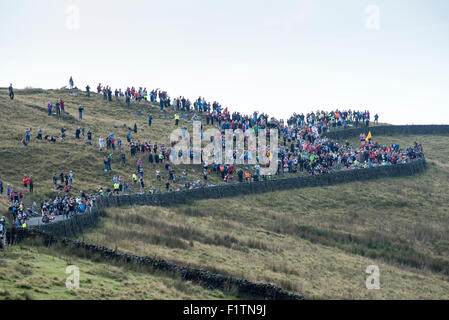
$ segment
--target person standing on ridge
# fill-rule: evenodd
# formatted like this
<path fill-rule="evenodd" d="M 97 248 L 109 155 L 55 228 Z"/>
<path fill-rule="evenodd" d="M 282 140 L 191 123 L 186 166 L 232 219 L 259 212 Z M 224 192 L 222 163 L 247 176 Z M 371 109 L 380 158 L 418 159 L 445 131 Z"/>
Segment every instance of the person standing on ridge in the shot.
<path fill-rule="evenodd" d="M 128 92 L 126 92 L 126 102 L 127 108 L 130 108 L 130 96 Z"/>
<path fill-rule="evenodd" d="M 12 101 L 14 98 L 14 94 L 12 84 L 12 82 L 9 87 L 9 96 Z"/>
<path fill-rule="evenodd" d="M 72 75 L 69 80 L 70 89 L 73 89 L 74 85 L 74 84 L 73 80 Z"/>
<path fill-rule="evenodd" d="M 58 101 L 56 101 L 55 106 L 56 113 L 57 117 L 60 117 L 60 102 Z"/>
<path fill-rule="evenodd" d="M 90 87 L 88 84 L 86 87 L 86 96 L 89 97 L 90 97 Z"/>
<path fill-rule="evenodd" d="M 60 103 L 60 107 L 62 112 L 65 112 L 64 105 L 64 100 L 63 102 L 62 97 L 59 102 Z"/>

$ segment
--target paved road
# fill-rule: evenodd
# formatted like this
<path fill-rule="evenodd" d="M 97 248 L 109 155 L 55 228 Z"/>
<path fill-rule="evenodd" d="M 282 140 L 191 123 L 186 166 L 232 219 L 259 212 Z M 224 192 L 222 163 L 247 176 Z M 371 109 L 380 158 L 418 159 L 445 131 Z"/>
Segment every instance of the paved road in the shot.
<path fill-rule="evenodd" d="M 42 217 L 34 217 L 27 220 L 27 226 L 33 226 L 42 225 L 45 223 L 42 223 Z M 61 215 L 57 215 L 59 216 L 56 216 L 54 221 L 53 222 L 49 222 L 51 223 L 59 221 L 66 220 L 65 216 Z M 70 219 L 69 217 L 68 219 Z"/>

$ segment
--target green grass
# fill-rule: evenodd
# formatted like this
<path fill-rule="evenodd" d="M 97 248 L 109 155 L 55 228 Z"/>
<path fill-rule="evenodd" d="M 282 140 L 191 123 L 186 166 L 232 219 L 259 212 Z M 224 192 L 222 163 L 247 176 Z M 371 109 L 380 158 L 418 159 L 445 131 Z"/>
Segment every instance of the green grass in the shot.
<path fill-rule="evenodd" d="M 53 248 L 46 248 L 42 246 L 30 243 L 11 247 L 0 253 L 0 299 L 72 300 L 90 300 L 94 299 L 107 300 L 158 300 L 173 299 L 177 300 L 192 299 L 237 299 L 232 295 L 226 294 L 218 290 L 210 290 L 188 281 L 184 281 L 177 277 L 171 276 L 160 272 L 134 269 L 128 266 L 119 264 L 113 265 L 97 260 L 88 259 Z M 78 266 L 80 273 L 80 289 L 66 289 L 66 278 L 71 275 L 66 273 L 66 268 L 71 265 Z"/>
<path fill-rule="evenodd" d="M 417 141 L 423 144 L 428 166 L 426 172 L 410 177 L 401 177 L 351 183 L 321 188 L 308 188 L 214 200 L 204 200 L 169 208 L 144 207 L 108 209 L 99 226 L 83 237 L 90 241 L 115 247 L 121 250 L 139 254 L 154 255 L 183 264 L 188 264 L 242 277 L 252 280 L 272 283 L 292 292 L 311 298 L 404 299 L 448 299 L 449 233 L 449 214 L 447 210 L 449 183 L 449 141 L 447 136 L 423 136 L 375 137 L 380 143 L 389 144 L 396 141 L 404 146 Z M 381 290 L 367 290 L 365 286 L 365 268 L 372 264 L 379 265 L 381 276 Z"/>

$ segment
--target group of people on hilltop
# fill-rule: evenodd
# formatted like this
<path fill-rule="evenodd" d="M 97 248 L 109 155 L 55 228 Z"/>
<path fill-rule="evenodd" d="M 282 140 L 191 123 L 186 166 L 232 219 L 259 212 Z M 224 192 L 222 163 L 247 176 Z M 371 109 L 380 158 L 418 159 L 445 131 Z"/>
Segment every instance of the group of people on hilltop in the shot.
<path fill-rule="evenodd" d="M 173 99 L 172 105 L 174 110 L 179 111 L 192 111 L 209 113 L 214 112 L 220 113 L 223 108 L 219 103 L 215 101 L 211 104 L 211 103 L 206 101 L 204 97 L 200 97 L 193 102 L 193 109 L 192 104 L 189 99 L 187 99 L 183 96 Z"/>
<path fill-rule="evenodd" d="M 284 145 L 277 148 L 278 158 L 271 161 L 277 161 L 278 168 L 276 174 L 285 173 L 308 172 L 312 174 L 324 173 L 334 169 L 342 163 L 347 168 L 368 167 L 378 165 L 377 161 L 365 161 L 366 150 L 357 150 L 347 145 L 340 146 L 337 142 L 321 138 L 321 134 L 329 130 L 330 125 L 340 127 L 342 122 L 344 127 L 351 123 L 364 122 L 367 127 L 369 126 L 370 112 L 366 111 L 337 110 L 329 112 L 321 111 L 309 113 L 305 116 L 303 114 L 290 117 L 286 125 L 281 121 L 271 118 L 267 114 L 255 112 L 251 116 L 243 115 L 237 112 L 231 114 L 227 108 L 221 110 L 220 105 L 214 102 L 212 115 L 207 111 L 208 105 L 199 97 L 197 106 L 206 107 L 206 124 L 213 124 L 215 119 L 222 130 L 223 152 L 225 148 L 225 129 L 231 129 L 254 130 L 256 137 L 260 132 L 265 135 L 269 135 L 269 129 L 277 129 L 279 136 L 283 138 Z M 153 163 L 155 156 L 161 161 L 170 159 L 172 148 L 166 148 L 157 156 L 156 148 L 149 143 L 130 142 L 130 156 L 135 157 L 137 153 L 142 154 L 148 151 L 149 163 Z M 402 154 L 392 155 L 387 147 L 380 151 L 383 166 L 390 164 L 400 159 L 407 161 Z M 229 182 L 232 178 L 233 170 L 227 171 L 228 165 L 218 165 L 214 163 L 212 167 L 215 172 L 221 172 L 223 181 Z M 246 180 L 259 180 L 258 174 L 252 175 L 248 172 L 242 172 Z M 246 150 L 243 155 L 243 160 L 250 160 L 250 153 Z M 253 168 L 255 172 L 260 171 L 260 163 Z M 193 150 L 188 150 L 189 156 L 193 160 Z M 207 168 L 204 173 L 204 180 L 207 181 Z M 271 163 L 261 164 L 268 167 Z M 372 148 L 378 148 L 375 143 Z M 378 121 L 378 114 L 374 118 Z M 371 140 L 368 145 L 372 145 Z"/>
<path fill-rule="evenodd" d="M 278 162 L 277 174 L 288 172 L 292 173 L 305 171 L 311 174 L 323 173 L 333 169 L 334 163 L 345 163 L 357 167 L 360 161 L 356 158 L 347 161 L 348 153 L 354 151 L 348 146 L 341 146 L 331 141 L 322 141 L 318 139 L 321 134 L 333 128 L 346 127 L 351 124 L 357 127 L 361 121 L 368 128 L 370 119 L 370 111 L 335 110 L 330 112 L 324 111 L 313 112 L 306 114 L 294 114 L 288 119 L 286 125 L 282 120 L 278 120 L 263 113 L 255 112 L 251 115 L 243 115 L 238 112 L 230 113 L 229 108 L 224 108 L 217 102 L 210 104 L 203 98 L 199 97 L 194 103 L 195 111 L 204 112 L 204 117 L 207 125 L 216 123 L 221 130 L 230 129 L 254 130 L 256 136 L 260 132 L 264 134 L 269 134 L 268 129 L 277 129 L 284 142 L 284 146 L 278 148 L 278 159 L 271 160 Z M 148 153 L 148 160 L 150 164 L 168 162 L 172 148 L 162 145 L 160 152 L 157 152 L 157 143 L 153 144 L 149 142 L 132 141 L 127 137 L 131 157 Z M 225 165 L 218 165 L 214 163 L 211 167 L 212 171 L 222 175 L 223 181 L 228 182 L 233 178 L 233 166 Z M 255 181 L 259 180 L 260 163 L 254 167 L 254 174 L 247 172 L 239 172 L 239 181 Z M 182 97 L 173 99 L 173 106 L 175 111 L 190 111 L 190 101 Z M 171 102 L 165 92 L 159 92 L 161 109 Z M 129 88 L 125 91 L 134 97 L 141 95 Z M 243 156 L 243 160 L 250 160 L 250 153 L 246 151 Z M 105 168 L 110 168 L 106 161 L 111 161 L 110 157 L 105 157 Z M 208 171 L 206 167 L 203 176 L 206 183 Z M 126 165 L 126 156 L 122 153 L 122 163 Z M 188 150 L 189 156 L 193 160 L 193 150 Z M 224 134 L 222 131 L 223 149 L 225 145 Z M 104 142 L 100 141 L 100 148 L 104 149 Z M 114 150 L 114 137 L 111 145 Z M 378 121 L 377 113 L 374 120 Z M 370 162 L 363 165 L 371 166 Z M 151 115 L 148 123 L 151 125 Z M 269 163 L 261 165 L 270 166 Z M 143 184 L 142 176 L 141 189 Z M 287 143 L 291 145 L 286 147 Z"/>
<path fill-rule="evenodd" d="M 411 161 L 422 156 L 422 146 L 417 144 L 402 151 L 396 143 L 390 146 L 380 145 L 369 136 L 360 135 L 360 146 L 354 147 L 347 143 L 341 144 L 322 135 L 326 132 L 351 126 L 358 127 L 361 123 L 368 127 L 372 116 L 368 110 L 363 111 L 351 110 L 318 111 L 305 114 L 293 114 L 286 122 L 257 111 L 247 116 L 236 111 L 232 112 L 215 101 L 211 103 L 200 97 L 193 102 L 193 110 L 190 101 L 181 96 L 171 100 L 167 92 L 156 89 L 150 92 L 150 101 L 155 102 L 159 99 L 161 110 L 172 106 L 175 111 L 193 111 L 200 112 L 207 125 L 214 125 L 221 129 L 222 148 L 224 152 L 226 144 L 224 130 L 229 129 L 252 130 L 257 135 L 269 135 L 269 129 L 276 129 L 281 141 L 275 148 L 278 158 L 272 158 L 266 163 L 257 163 L 250 168 L 237 168 L 232 164 L 209 164 L 208 159 L 214 154 L 201 155 L 203 166 L 203 181 L 188 181 L 186 169 L 183 170 L 181 180 L 176 176 L 175 169 L 169 162 L 174 145 L 174 141 L 168 146 L 157 143 L 134 141 L 129 133 L 127 140 L 131 158 L 138 158 L 136 170 L 132 175 L 134 186 L 139 185 L 141 193 L 145 191 L 142 156 L 148 155 L 148 164 L 156 163 L 156 180 L 162 181 L 159 164 L 164 164 L 167 176 L 166 189 L 170 191 L 208 186 L 208 174 L 214 173 L 227 183 L 234 181 L 234 175 L 237 174 L 239 183 L 256 181 L 267 178 L 261 174 L 261 167 L 269 167 L 272 161 L 277 163 L 277 174 L 305 172 L 313 175 L 327 173 L 334 170 L 345 170 L 403 163 Z M 58 200 L 44 202 L 42 206 L 42 216 L 51 221 L 54 212 L 77 212 L 78 204 L 82 212 L 88 204 L 82 195 L 79 200 L 58 195 Z M 125 97 L 129 100 L 148 101 L 147 89 L 140 87 L 137 91 L 134 87 L 128 88 L 124 92 L 116 89 L 115 97 Z M 124 178 L 114 176 L 112 190 L 107 188 L 106 192 L 99 188 L 98 193 L 102 195 L 125 192 L 130 189 Z M 121 153 L 122 143 L 112 132 L 105 140 L 101 137 L 99 138 L 100 151 L 117 148 Z M 56 190 L 70 192 L 72 181 L 68 180 L 68 175 L 60 173 L 61 184 L 57 184 L 58 178 L 55 173 L 53 180 Z M 14 211 L 22 214 L 16 218 L 23 218 L 23 194 L 14 192 Z M 103 87 L 99 84 L 97 92 L 104 95 L 104 99 L 112 100 L 112 90 L 109 86 Z M 255 150 L 246 150 L 241 156 L 243 160 L 260 159 Z M 113 153 L 103 158 L 105 171 L 110 171 L 113 159 Z M 31 128 L 26 130 L 25 142 L 29 142 Z M 122 163 L 126 165 L 126 156 L 122 151 L 121 155 Z M 75 136 L 79 138 L 82 130 L 78 127 Z M 193 159 L 193 150 L 188 150 L 188 156 Z M 379 122 L 377 113 L 374 117 L 375 124 Z M 82 109 L 79 109 L 79 119 L 82 120 Z M 270 151 L 268 146 L 263 152 L 268 155 Z M 150 192 L 158 192 L 151 185 Z M 150 127 L 152 119 L 151 114 L 148 119 Z M 236 159 L 235 151 L 231 156 Z M 138 132 L 135 124 L 134 132 Z M 61 99 L 58 105 L 61 109 Z M 62 129 L 62 135 L 66 132 Z M 176 156 L 182 156 L 179 152 Z"/>
<path fill-rule="evenodd" d="M 166 91 L 158 91 L 159 89 L 150 90 L 149 94 L 147 89 L 143 87 L 139 87 L 137 90 L 134 86 L 130 87 L 127 87 L 125 91 L 120 88 L 116 88 L 113 93 L 111 86 L 103 86 L 100 82 L 97 87 L 97 93 L 102 95 L 104 100 L 113 101 L 112 96 L 114 95 L 116 101 L 118 101 L 120 97 L 125 97 L 128 108 L 131 100 L 139 102 L 142 101 L 147 101 L 156 102 L 157 98 L 164 102 L 164 106 L 168 97 Z M 86 88 L 86 96 L 90 96 L 90 88 L 88 85 Z"/>
<path fill-rule="evenodd" d="M 287 125 L 307 124 L 316 125 L 318 128 L 320 133 L 329 131 L 331 128 L 336 129 L 347 128 L 351 123 L 356 129 L 362 122 L 367 127 L 369 127 L 370 119 L 370 113 L 368 110 L 362 111 L 344 110 L 340 111 L 339 109 L 330 112 L 324 111 L 320 111 L 308 113 L 305 116 L 303 113 L 299 115 L 295 113 L 287 120 Z M 378 123 L 378 116 L 376 113 L 375 118 L 375 122 Z"/>
<path fill-rule="evenodd" d="M 164 108 L 168 108 L 172 105 L 172 101 L 170 97 L 166 91 L 160 90 L 159 88 L 149 91 L 144 87 L 140 87 L 137 90 L 134 86 L 128 87 L 124 90 L 120 88 L 116 89 L 113 93 L 111 86 L 105 86 L 99 83 L 97 87 L 97 93 L 102 95 L 104 100 L 112 101 L 112 96 L 114 93 L 115 101 L 118 101 L 120 97 L 124 97 L 128 108 L 130 105 L 130 101 L 134 101 L 138 102 L 143 101 L 148 101 L 155 102 L 159 99 L 160 110 L 162 111 Z M 173 106 L 179 111 L 191 111 L 191 104 L 190 100 L 180 96 L 180 97 L 173 99 Z M 88 84 L 86 87 L 86 96 L 90 96 L 90 87 Z"/>
<path fill-rule="evenodd" d="M 166 91 L 156 89 L 151 91 L 148 98 L 148 90 L 140 86 L 138 90 L 134 87 L 127 87 L 126 90 L 116 89 L 115 94 L 116 100 L 120 97 L 126 97 L 128 107 L 130 100 L 140 101 L 142 100 L 156 102 L 159 98 L 160 109 L 162 110 L 171 106 L 174 111 L 194 111 L 202 113 L 207 125 L 212 125 L 216 124 L 224 129 L 231 128 L 235 126 L 241 128 L 242 123 L 261 121 L 269 128 L 288 126 L 296 124 L 315 124 L 321 133 L 334 129 L 346 128 L 351 125 L 358 128 L 362 123 L 365 127 L 369 127 L 371 116 L 369 111 L 341 110 L 312 112 L 305 115 L 295 113 L 284 123 L 283 119 L 279 120 L 273 117 L 269 118 L 267 114 L 255 112 L 253 115 L 243 115 L 238 112 L 230 113 L 229 109 L 223 107 L 216 101 L 211 103 L 201 96 L 192 103 L 182 95 L 171 100 Z M 103 98 L 112 101 L 112 89 L 108 86 L 102 86 L 100 82 L 97 87 L 97 92 L 103 95 Z M 379 116 L 375 114 L 374 121 L 377 125 Z M 151 119 L 148 124 L 151 125 Z"/>
<path fill-rule="evenodd" d="M 188 112 L 191 111 L 191 107 L 192 105 L 190 100 L 185 98 L 184 96 L 180 96 L 180 97 L 173 99 L 172 105 L 175 111 L 184 111 Z M 170 105 L 170 99 L 168 102 L 168 105 Z"/>

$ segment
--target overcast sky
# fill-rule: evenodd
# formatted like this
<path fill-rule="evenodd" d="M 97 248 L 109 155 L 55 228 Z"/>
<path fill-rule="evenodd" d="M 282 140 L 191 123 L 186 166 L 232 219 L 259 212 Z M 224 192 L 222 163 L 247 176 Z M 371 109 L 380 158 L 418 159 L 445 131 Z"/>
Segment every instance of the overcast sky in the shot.
<path fill-rule="evenodd" d="M 318 109 L 331 110 L 337 108 L 369 109 L 380 114 L 380 121 L 396 124 L 449 123 L 449 0 L 323 0 L 267 1 L 229 0 L 101 1 L 1 0 L 0 5 L 0 87 L 6 87 L 12 82 L 15 87 L 61 88 L 72 75 L 76 85 L 84 89 L 88 83 L 94 89 L 99 82 L 113 87 L 140 86 L 166 89 L 171 97 L 182 95 L 191 100 L 203 95 L 210 101 L 218 100 L 224 106 L 247 113 L 257 110 L 282 118 L 294 112 L 300 113 Z"/>

